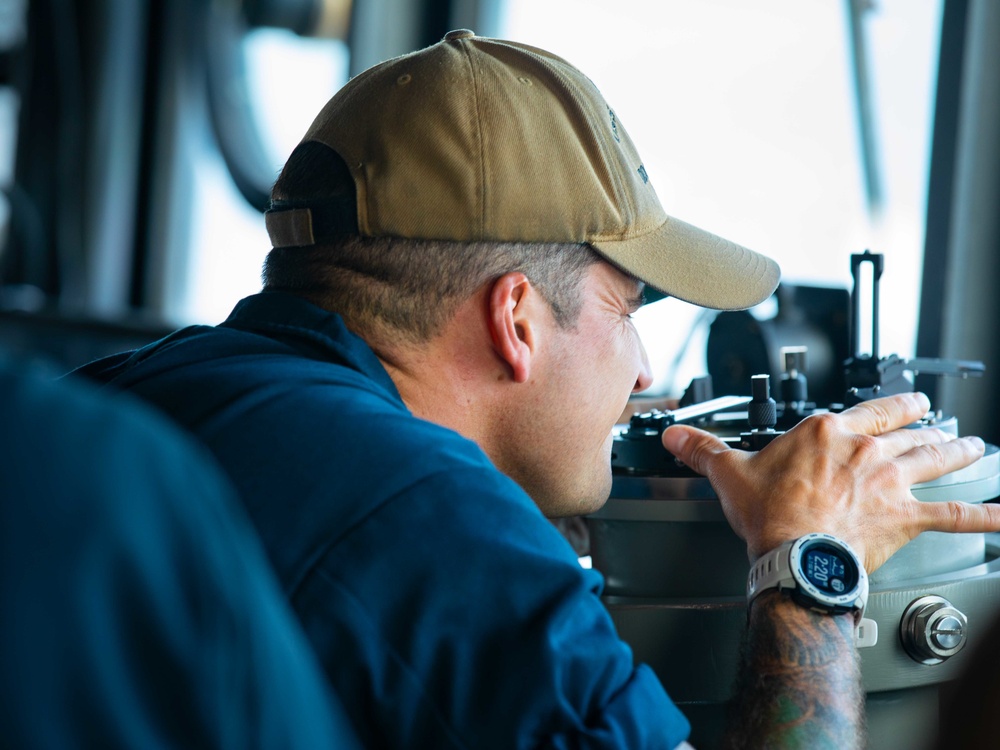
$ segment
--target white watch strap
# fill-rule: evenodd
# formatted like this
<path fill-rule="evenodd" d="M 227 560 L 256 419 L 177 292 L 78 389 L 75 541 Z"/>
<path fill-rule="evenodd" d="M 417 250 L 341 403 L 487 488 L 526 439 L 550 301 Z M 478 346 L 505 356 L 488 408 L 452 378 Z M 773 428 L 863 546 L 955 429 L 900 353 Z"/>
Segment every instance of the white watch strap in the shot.
<path fill-rule="evenodd" d="M 773 588 L 795 588 L 795 581 L 789 566 L 790 550 L 795 541 L 788 541 L 759 558 L 750 570 L 747 581 L 747 599 L 749 604 L 761 591 Z"/>
<path fill-rule="evenodd" d="M 788 541 L 759 558 L 751 568 L 747 580 L 747 601 L 749 605 L 757 595 L 766 590 L 774 588 L 779 590 L 800 588 L 799 582 L 793 574 L 793 548 L 798 549 L 805 543 L 814 540 L 834 542 L 848 551 L 855 559 L 859 574 L 857 600 L 859 604 L 858 623 L 855 633 L 855 643 L 858 648 L 874 646 L 877 642 L 878 628 L 876 621 L 863 617 L 867 602 L 868 592 L 868 581 L 867 576 L 857 556 L 845 542 L 825 534 L 809 534 L 796 540 Z"/>
<path fill-rule="evenodd" d="M 876 645 L 878 641 L 878 626 L 876 621 L 868 618 L 861 618 L 861 619 L 855 631 L 855 644 L 856 648 L 863 648 L 872 647 Z"/>

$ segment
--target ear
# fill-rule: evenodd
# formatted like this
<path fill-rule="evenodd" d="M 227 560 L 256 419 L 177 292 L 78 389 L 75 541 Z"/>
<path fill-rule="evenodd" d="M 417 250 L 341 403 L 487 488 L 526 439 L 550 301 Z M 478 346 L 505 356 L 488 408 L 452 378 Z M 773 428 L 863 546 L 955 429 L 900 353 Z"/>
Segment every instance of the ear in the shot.
<path fill-rule="evenodd" d="M 509 366 L 514 382 L 525 383 L 530 375 L 532 361 L 537 349 L 538 322 L 535 318 L 539 296 L 529 280 L 523 273 L 513 272 L 500 277 L 493 285 L 489 295 L 488 321 L 495 349 L 500 357 Z"/>

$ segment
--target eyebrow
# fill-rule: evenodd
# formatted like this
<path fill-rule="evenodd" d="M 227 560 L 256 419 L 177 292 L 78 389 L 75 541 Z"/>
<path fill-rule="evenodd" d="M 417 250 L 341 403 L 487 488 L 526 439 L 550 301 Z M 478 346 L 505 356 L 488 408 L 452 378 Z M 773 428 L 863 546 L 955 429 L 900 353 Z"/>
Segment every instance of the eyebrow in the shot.
<path fill-rule="evenodd" d="M 645 294 L 645 285 L 642 281 L 637 281 L 637 293 L 626 298 L 626 303 L 630 312 L 635 312 L 644 305 L 646 301 Z"/>

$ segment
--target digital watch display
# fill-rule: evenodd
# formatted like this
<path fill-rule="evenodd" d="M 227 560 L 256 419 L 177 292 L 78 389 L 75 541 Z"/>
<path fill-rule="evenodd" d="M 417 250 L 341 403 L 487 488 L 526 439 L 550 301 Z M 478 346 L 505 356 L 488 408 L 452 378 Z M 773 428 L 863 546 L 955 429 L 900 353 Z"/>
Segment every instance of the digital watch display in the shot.
<path fill-rule="evenodd" d="M 826 543 L 818 542 L 801 553 L 802 573 L 809 582 L 822 591 L 830 594 L 841 595 L 851 590 L 857 583 L 857 569 L 842 551 Z"/>

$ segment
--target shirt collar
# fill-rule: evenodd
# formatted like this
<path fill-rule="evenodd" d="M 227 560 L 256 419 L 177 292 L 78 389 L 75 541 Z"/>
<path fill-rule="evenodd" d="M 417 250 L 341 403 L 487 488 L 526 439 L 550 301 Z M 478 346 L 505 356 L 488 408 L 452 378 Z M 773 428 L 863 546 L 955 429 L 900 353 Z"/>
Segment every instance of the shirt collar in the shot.
<path fill-rule="evenodd" d="M 401 397 L 394 383 L 380 361 L 365 341 L 347 328 L 341 316 L 323 309 L 296 295 L 284 292 L 266 291 L 245 298 L 238 302 L 230 315 L 220 326 L 262 334 L 307 351 L 302 352 L 314 358 L 318 356 L 352 368 L 372 379 L 402 403 Z"/>

